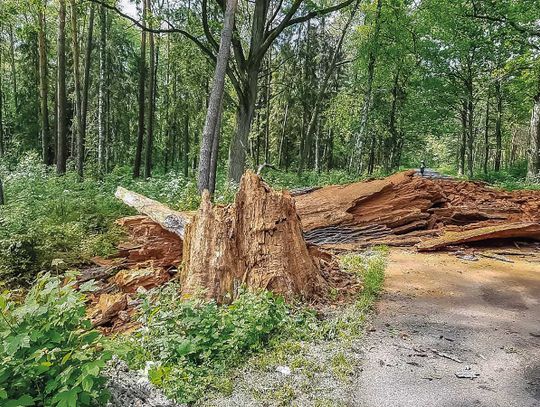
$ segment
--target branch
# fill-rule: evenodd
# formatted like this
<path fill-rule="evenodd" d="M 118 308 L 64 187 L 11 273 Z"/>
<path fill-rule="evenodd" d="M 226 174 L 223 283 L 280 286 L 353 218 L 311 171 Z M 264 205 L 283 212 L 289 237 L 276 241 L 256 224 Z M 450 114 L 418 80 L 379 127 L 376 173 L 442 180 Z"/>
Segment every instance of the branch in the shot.
<path fill-rule="evenodd" d="M 126 14 L 119 9 L 115 6 L 110 5 L 100 0 L 84 0 L 86 1 L 98 4 L 108 9 L 113 11 L 122 17 L 130 21 L 142 30 L 148 32 L 156 34 L 169 33 L 178 33 L 184 36 L 189 39 L 195 44 L 215 63 L 216 58 L 212 51 L 208 48 L 197 38 L 184 30 L 173 27 L 170 23 L 166 21 L 170 28 L 168 29 L 155 29 L 144 26 L 143 24 L 136 19 Z"/>
<path fill-rule="evenodd" d="M 208 41 L 214 49 L 214 50 L 218 52 L 219 46 L 217 42 L 214 38 L 210 30 L 208 23 L 208 2 L 207 0 L 203 0 L 202 3 L 202 23 L 205 35 Z"/>
<path fill-rule="evenodd" d="M 264 56 L 266 52 L 273 42 L 285 28 L 300 23 L 307 21 L 314 18 L 335 12 L 344 8 L 356 1 L 357 0 L 346 0 L 334 6 L 329 7 L 313 11 L 305 15 L 293 18 L 303 0 L 295 0 L 289 11 L 277 27 L 274 28 L 266 33 L 264 41 L 256 57 Z"/>
<path fill-rule="evenodd" d="M 533 36 L 540 37 L 540 30 L 535 29 L 531 27 L 525 26 L 508 19 L 505 17 L 499 17 L 486 15 L 482 15 L 475 12 L 475 13 L 466 15 L 470 17 L 481 19 L 493 22 L 497 22 L 507 24 L 515 30 L 521 33 L 527 34 Z"/>

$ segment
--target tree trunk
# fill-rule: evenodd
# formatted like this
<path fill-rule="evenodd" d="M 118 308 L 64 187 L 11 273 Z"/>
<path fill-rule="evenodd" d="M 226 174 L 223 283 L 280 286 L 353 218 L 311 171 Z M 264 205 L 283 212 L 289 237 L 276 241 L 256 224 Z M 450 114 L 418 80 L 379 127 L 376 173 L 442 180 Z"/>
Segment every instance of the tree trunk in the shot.
<path fill-rule="evenodd" d="M 138 93 L 138 121 L 137 140 L 134 164 L 133 177 L 136 178 L 140 177 L 140 172 L 142 160 L 142 154 L 144 141 L 145 127 L 145 99 L 146 77 L 147 66 L 146 65 L 146 32 L 144 29 L 146 26 L 146 0 L 143 0 L 143 17 L 141 22 L 143 29 L 141 32 L 141 44 L 139 66 Z"/>
<path fill-rule="evenodd" d="M 483 168 L 484 174 L 488 174 L 488 165 L 490 148 L 489 141 L 489 131 L 490 109 L 490 93 L 488 89 L 488 93 L 486 103 L 486 111 L 484 135 L 484 141 L 485 145 L 484 158 Z"/>
<path fill-rule="evenodd" d="M 469 178 L 473 178 L 474 162 L 474 139 L 475 135 L 474 128 L 474 116 L 473 85 L 472 80 L 468 83 L 467 90 L 468 88 L 467 115 L 468 121 L 467 125 L 468 129 L 467 148 L 468 153 L 467 156 L 467 174 Z"/>
<path fill-rule="evenodd" d="M 220 139 L 219 135 L 221 130 L 221 125 L 220 127 L 221 122 L 222 110 L 220 110 L 218 120 L 218 125 L 215 129 L 216 133 L 213 139 L 212 151 L 210 163 L 209 186 L 209 191 L 212 196 L 215 191 L 216 187 L 217 167 L 219 156 L 219 149 Z"/>
<path fill-rule="evenodd" d="M 149 45 L 149 75 L 147 100 L 148 106 L 147 131 L 145 165 L 145 177 L 150 179 L 152 168 L 153 149 L 154 137 L 154 125 L 155 97 L 156 75 L 155 69 L 156 67 L 156 56 L 154 34 L 152 33 L 148 33 Z M 147 14 L 148 12 L 151 19 L 152 17 L 152 0 L 146 0 L 147 4 Z M 150 24 L 150 28 L 152 28 L 152 24 Z"/>
<path fill-rule="evenodd" d="M 46 41 L 46 26 L 45 11 L 46 1 L 45 4 L 39 4 L 38 19 L 38 24 L 39 28 L 38 37 L 39 67 L 40 99 L 40 117 L 42 156 L 42 160 L 45 165 L 51 165 L 53 162 L 53 155 L 49 121 L 48 98 L 49 85 L 48 80 L 47 52 Z"/>
<path fill-rule="evenodd" d="M 100 6 L 100 31 L 99 54 L 100 58 L 99 63 L 98 115 L 98 172 L 100 177 L 105 173 L 106 157 L 106 131 L 107 119 L 106 103 L 107 95 L 106 97 L 107 53 L 106 47 L 107 35 L 107 12 L 104 6 Z"/>
<path fill-rule="evenodd" d="M 190 223 L 192 217 L 188 214 L 172 210 L 166 206 L 158 202 L 144 196 L 121 187 L 118 187 L 115 194 L 116 198 L 120 199 L 127 205 L 135 209 L 139 213 L 144 214 L 165 229 L 177 235 L 182 238 L 184 238 L 186 225 Z"/>
<path fill-rule="evenodd" d="M 83 178 L 84 164 L 84 126 L 82 118 L 82 95 L 80 69 L 80 53 L 78 37 L 77 7 L 75 0 L 70 0 L 71 12 L 71 25 L 72 30 L 71 37 L 72 41 L 73 69 L 73 74 L 75 97 L 76 119 L 76 125 L 77 165 L 77 172 L 79 177 Z"/>
<path fill-rule="evenodd" d="M 501 82 L 499 79 L 495 84 L 496 95 L 497 101 L 497 114 L 495 134 L 496 140 L 496 147 L 495 164 L 494 168 L 496 172 L 499 172 L 501 168 L 502 152 L 502 128 L 503 106 L 503 98 L 501 88 Z"/>
<path fill-rule="evenodd" d="M 462 177 L 465 173 L 465 159 L 466 155 L 467 133 L 467 122 L 468 124 L 467 115 L 467 102 L 463 101 L 461 112 L 461 124 L 462 130 L 461 137 L 461 141 L 459 145 L 459 152 L 458 175 Z"/>
<path fill-rule="evenodd" d="M 283 155 L 285 139 L 285 134 L 288 116 L 288 114 L 289 104 L 287 100 L 286 103 L 283 122 L 282 124 L 282 128 L 279 146 L 278 159 L 278 166 L 281 168 L 283 164 Z"/>
<path fill-rule="evenodd" d="M 245 167 L 245 160 L 249 133 L 251 128 L 251 124 L 255 108 L 255 99 L 257 91 L 257 85 L 256 83 L 258 70 L 252 74 L 252 79 L 249 91 L 251 95 L 244 99 L 239 100 L 236 115 L 236 129 L 230 144 L 229 155 L 229 179 L 239 182 Z"/>
<path fill-rule="evenodd" d="M 90 7 L 90 12 L 88 24 L 87 44 L 86 44 L 84 68 L 84 74 L 82 91 L 81 112 L 81 145 L 79 145 L 78 156 L 84 157 L 85 150 L 87 123 L 88 100 L 89 96 L 90 77 L 91 59 L 91 54 L 93 46 L 93 33 L 95 14 L 95 6 L 93 3 Z"/>
<path fill-rule="evenodd" d="M 0 205 L 4 205 L 5 203 L 4 191 L 3 186 L 2 179 L 0 179 Z"/>
<path fill-rule="evenodd" d="M 531 117 L 530 126 L 529 152 L 527 178 L 531 180 L 538 180 L 540 177 L 540 92 L 534 97 L 534 103 Z"/>
<path fill-rule="evenodd" d="M 13 100 L 15 111 L 18 111 L 18 96 L 17 75 L 15 57 L 15 44 L 13 32 L 13 27 L 10 23 L 10 29 L 9 33 L 10 41 L 10 58 L 11 70 L 12 78 Z"/>
<path fill-rule="evenodd" d="M 377 5 L 374 26 L 374 32 L 372 42 L 369 53 L 368 64 L 368 74 L 367 83 L 362 110 L 360 124 L 351 156 L 349 164 L 349 168 L 353 171 L 358 173 L 361 166 L 361 147 L 368 132 L 369 116 L 371 108 L 372 96 L 372 92 L 378 47 L 378 41 L 380 30 L 380 21 L 382 6 L 382 0 L 377 0 Z"/>
<path fill-rule="evenodd" d="M 58 108 L 57 152 L 56 156 L 57 162 L 57 173 L 60 175 L 65 174 L 66 170 L 67 150 L 67 118 L 66 114 L 67 108 L 66 81 L 66 61 L 65 38 L 65 31 L 66 9 L 65 0 L 59 0 L 59 12 L 58 16 L 59 22 L 58 28 L 57 63 L 57 90 Z"/>
<path fill-rule="evenodd" d="M 228 302 L 236 297 L 242 285 L 255 289 L 267 289 L 291 299 L 297 297 L 312 299 L 323 294 L 328 288 L 328 284 L 322 276 L 319 264 L 310 253 L 302 235 L 301 225 L 295 207 L 293 198 L 287 192 L 273 192 L 255 173 L 249 172 L 243 178 L 234 204 L 226 207 L 212 206 L 208 192 L 203 194 L 203 201 L 199 210 L 190 224 L 186 226 L 183 251 L 184 255 L 182 272 L 180 276 L 182 293 L 189 296 L 200 294 L 207 298 L 211 298 L 221 302 Z"/>
<path fill-rule="evenodd" d="M 189 131 L 189 114 L 186 112 L 184 120 L 184 125 L 183 152 L 184 178 L 188 178 L 189 174 L 189 150 L 190 146 Z"/>
<path fill-rule="evenodd" d="M 3 97 L 2 68 L 2 50 L 0 46 L 0 158 L 4 156 L 5 154 L 5 142 L 4 137 L 3 114 L 3 109 L 4 111 L 3 102 Z M 1 186 L 1 179 L 0 181 L 0 188 Z M 1 195 L 0 199 L 2 199 Z"/>
<path fill-rule="evenodd" d="M 226 73 L 229 59 L 237 0 L 227 0 L 224 22 L 216 64 L 216 67 L 207 112 L 206 119 L 201 142 L 199 158 L 198 187 L 200 192 L 211 189 L 210 186 L 212 153 L 215 137 L 219 137 L 219 131 L 223 97 Z M 216 146 L 219 142 L 220 141 L 216 141 Z M 213 176 L 215 181 L 215 173 Z"/>

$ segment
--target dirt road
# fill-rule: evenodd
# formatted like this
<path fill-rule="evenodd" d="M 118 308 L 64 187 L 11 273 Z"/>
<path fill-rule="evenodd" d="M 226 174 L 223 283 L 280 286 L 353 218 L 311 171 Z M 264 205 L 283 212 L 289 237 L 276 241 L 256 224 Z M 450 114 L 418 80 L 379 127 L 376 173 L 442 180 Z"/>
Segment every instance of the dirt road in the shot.
<path fill-rule="evenodd" d="M 463 261 L 450 254 L 418 254 L 397 250 L 392 252 L 387 273 L 385 292 L 378 304 L 372 330 L 366 337 L 364 362 L 355 387 L 354 405 L 369 407 L 424 407 L 465 407 L 474 406 L 497 407 L 525 407 L 540 406 L 540 263 L 521 261 L 509 263 L 481 258 L 477 261 Z M 455 375 L 467 376 L 476 378 L 459 378 Z"/>

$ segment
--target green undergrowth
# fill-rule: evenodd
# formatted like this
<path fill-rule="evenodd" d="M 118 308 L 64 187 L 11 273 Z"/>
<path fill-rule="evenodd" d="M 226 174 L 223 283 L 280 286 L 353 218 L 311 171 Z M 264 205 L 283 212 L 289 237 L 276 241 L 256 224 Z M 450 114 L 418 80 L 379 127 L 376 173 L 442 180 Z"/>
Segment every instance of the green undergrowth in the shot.
<path fill-rule="evenodd" d="M 17 300 L 8 290 L 0 294 L 0 405 L 6 407 L 31 406 L 44 406 L 67 407 L 103 405 L 107 395 L 103 389 L 105 381 L 100 373 L 112 353 L 103 349 L 101 335 L 93 329 L 86 315 L 85 297 L 83 291 L 91 286 L 87 284 L 76 291 L 74 276 L 69 274 L 61 278 L 44 274 L 39 278 L 23 300 Z"/>
<path fill-rule="evenodd" d="M 0 207 L 0 282 L 13 286 L 29 286 L 39 271 L 51 269 L 51 262 L 55 259 L 62 260 L 62 268 L 76 267 L 87 262 L 92 256 L 103 256 L 114 253 L 117 244 L 122 237 L 122 231 L 113 223 L 118 218 L 136 213 L 113 196 L 117 186 L 122 186 L 157 200 L 179 210 L 195 210 L 201 201 L 193 177 L 186 178 L 183 174 L 174 171 L 163 175 L 158 172 L 150 179 L 133 179 L 130 167 L 118 167 L 99 180 L 88 175 L 82 182 L 73 171 L 61 177 L 56 176 L 54 170 L 43 165 L 36 154 L 28 154 L 13 167 L 9 167 L 0 161 L 0 178 L 3 182 L 6 204 Z M 349 182 L 356 179 L 342 170 L 326 173 L 306 172 L 301 175 L 267 169 L 263 177 L 275 188 L 291 188 Z M 215 199 L 216 203 L 231 203 L 234 198 L 237 187 L 227 181 L 225 172 L 219 172 Z"/>
<path fill-rule="evenodd" d="M 345 270 L 358 275 L 364 287 L 354 302 L 335 315 L 324 317 L 305 305 L 285 303 L 282 298 L 265 291 L 256 293 L 245 291 L 229 305 L 218 306 L 214 303 L 194 299 L 185 301 L 180 299 L 178 287 L 174 284 L 144 295 L 140 319 L 144 327 L 128 337 L 121 336 L 117 338 L 115 348 L 133 369 L 147 369 L 150 380 L 164 391 L 166 395 L 180 402 L 195 402 L 209 393 L 227 394 L 234 390 L 231 373 L 235 367 L 247 364 L 261 368 L 271 365 L 288 364 L 293 368 L 309 366 L 309 371 L 314 372 L 322 368 L 303 353 L 305 341 L 323 341 L 348 342 L 361 336 L 370 309 L 381 288 L 384 276 L 387 248 L 381 247 L 362 254 L 343 255 L 341 262 Z M 351 367 L 344 355 L 334 355 L 332 369 L 340 378 L 349 375 Z"/>

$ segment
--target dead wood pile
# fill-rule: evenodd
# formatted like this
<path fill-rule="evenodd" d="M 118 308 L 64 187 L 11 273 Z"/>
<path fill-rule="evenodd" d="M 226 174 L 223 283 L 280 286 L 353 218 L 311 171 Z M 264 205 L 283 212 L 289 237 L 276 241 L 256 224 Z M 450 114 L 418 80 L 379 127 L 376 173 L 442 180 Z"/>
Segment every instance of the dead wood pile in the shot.
<path fill-rule="evenodd" d="M 311 243 L 338 249 L 352 249 L 362 246 L 379 243 L 398 246 L 416 246 L 421 250 L 433 250 L 454 244 L 493 239 L 512 238 L 540 239 L 540 191 L 519 191 L 509 192 L 496 189 L 480 182 L 459 181 L 446 178 L 428 178 L 419 176 L 413 171 L 406 171 L 383 179 L 338 186 L 329 186 L 295 196 L 297 210 L 301 219 L 306 240 Z"/>
<path fill-rule="evenodd" d="M 120 244 L 118 255 L 110 259 L 94 259 L 98 266 L 85 271 L 80 278 L 81 282 L 93 279 L 98 281 L 99 289 L 90 298 L 89 312 L 96 326 L 101 326 L 106 331 L 129 328 L 134 306 L 137 302 L 135 292 L 161 285 L 173 278 L 178 277 L 183 295 L 187 298 L 195 296 L 225 302 L 233 300 L 238 294 L 241 287 L 270 290 L 289 299 L 301 299 L 309 302 L 344 301 L 362 287 L 357 277 L 342 271 L 333 255 L 312 245 L 308 245 L 304 239 L 300 219 L 297 214 L 294 199 L 287 191 L 275 192 L 253 172 L 247 172 L 243 177 L 234 203 L 226 206 L 212 205 L 208 194 L 204 194 L 199 210 L 193 214 L 178 212 L 146 197 L 121 188 L 116 192 L 118 197 L 144 215 L 128 217 L 118 221 L 129 235 L 128 241 Z"/>

